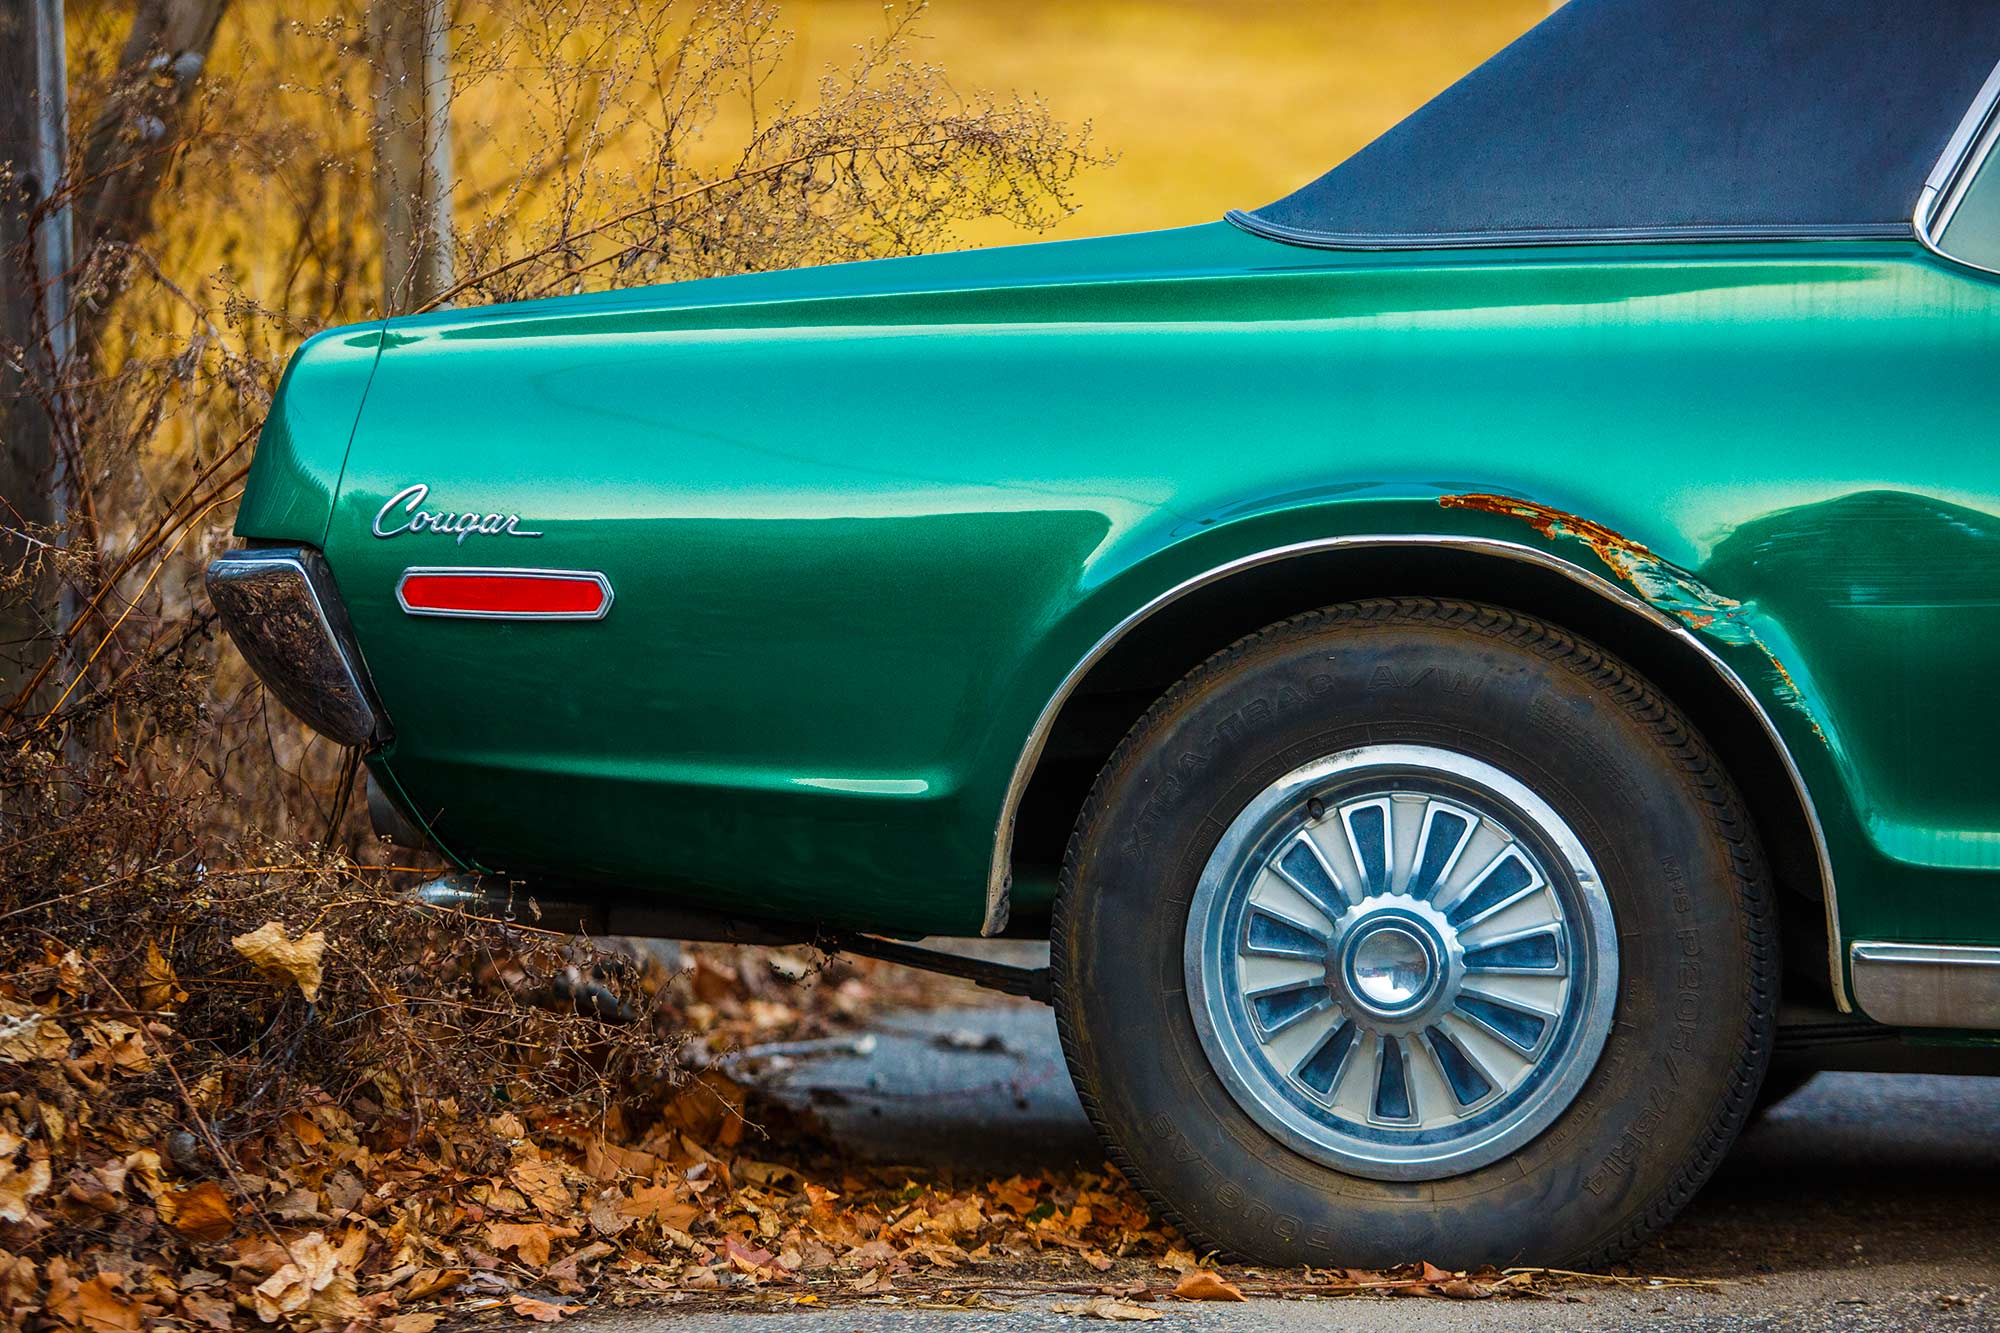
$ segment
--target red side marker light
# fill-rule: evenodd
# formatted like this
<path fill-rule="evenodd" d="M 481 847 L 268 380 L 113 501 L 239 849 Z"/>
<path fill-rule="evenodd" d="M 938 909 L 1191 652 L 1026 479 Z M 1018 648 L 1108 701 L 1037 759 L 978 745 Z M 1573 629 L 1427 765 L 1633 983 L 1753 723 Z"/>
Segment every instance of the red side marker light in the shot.
<path fill-rule="evenodd" d="M 409 568 L 396 585 L 399 604 L 409 615 L 512 620 L 594 620 L 604 618 L 614 597 L 606 575 L 594 571 L 464 568 Z"/>

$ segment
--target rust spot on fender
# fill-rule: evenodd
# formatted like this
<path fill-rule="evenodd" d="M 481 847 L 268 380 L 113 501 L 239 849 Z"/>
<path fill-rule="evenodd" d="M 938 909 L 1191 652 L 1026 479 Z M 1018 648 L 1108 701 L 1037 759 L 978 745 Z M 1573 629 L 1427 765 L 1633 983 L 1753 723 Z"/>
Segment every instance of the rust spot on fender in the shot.
<path fill-rule="evenodd" d="M 1754 633 L 1740 621 L 1744 604 L 1714 592 L 1693 576 L 1654 553 L 1648 547 L 1604 525 L 1559 509 L 1519 498 L 1489 493 L 1471 493 L 1440 496 L 1439 506 L 1496 514 L 1525 522 L 1546 539 L 1569 538 L 1585 543 L 1609 569 L 1633 587 L 1649 604 L 1726 643 L 1754 643 Z"/>
<path fill-rule="evenodd" d="M 1744 603 L 1713 591 L 1691 574 L 1651 551 L 1647 546 L 1590 519 L 1526 499 L 1491 493 L 1465 493 L 1440 496 L 1440 507 L 1489 513 L 1523 521 L 1546 539 L 1569 538 L 1586 544 L 1603 564 L 1628 584 L 1650 605 L 1719 642 L 1754 646 L 1769 660 L 1777 679 L 1773 695 L 1806 717 L 1816 735 L 1826 739 L 1788 668 L 1749 625 Z"/>
<path fill-rule="evenodd" d="M 1570 537 L 1587 543 L 1605 564 L 1632 582 L 1634 572 L 1643 566 L 1665 564 L 1649 548 L 1601 524 L 1559 509 L 1519 498 L 1489 493 L 1471 493 L 1442 495 L 1438 502 L 1441 507 L 1481 511 L 1524 521 L 1546 538 Z"/>

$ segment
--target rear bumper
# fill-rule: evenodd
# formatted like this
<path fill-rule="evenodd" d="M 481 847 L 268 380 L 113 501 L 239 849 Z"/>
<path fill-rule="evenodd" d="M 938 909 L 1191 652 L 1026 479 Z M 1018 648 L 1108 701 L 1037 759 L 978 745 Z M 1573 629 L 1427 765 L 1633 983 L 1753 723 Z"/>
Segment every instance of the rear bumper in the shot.
<path fill-rule="evenodd" d="M 391 739 L 390 725 L 377 700 L 324 556 L 308 546 L 239 549 L 225 553 L 208 566 L 206 588 L 227 632 L 261 680 L 292 713 L 320 733 L 341 744 L 375 751 Z"/>

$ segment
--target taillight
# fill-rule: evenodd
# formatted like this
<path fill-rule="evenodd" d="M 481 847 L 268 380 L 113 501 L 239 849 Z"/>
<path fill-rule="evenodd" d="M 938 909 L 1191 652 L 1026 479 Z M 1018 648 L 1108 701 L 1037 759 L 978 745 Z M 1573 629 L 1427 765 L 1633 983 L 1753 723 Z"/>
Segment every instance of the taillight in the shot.
<path fill-rule="evenodd" d="M 606 616 L 614 597 L 608 579 L 602 573 L 586 571 L 441 567 L 406 569 L 397 586 L 397 598 L 404 611 L 410 615 L 512 620 L 596 620 Z"/>

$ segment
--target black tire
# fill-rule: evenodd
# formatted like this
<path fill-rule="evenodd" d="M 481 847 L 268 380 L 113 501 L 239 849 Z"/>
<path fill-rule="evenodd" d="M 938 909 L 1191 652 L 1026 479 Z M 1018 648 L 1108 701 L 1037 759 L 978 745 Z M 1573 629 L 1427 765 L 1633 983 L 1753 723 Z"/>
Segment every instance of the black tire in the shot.
<path fill-rule="evenodd" d="M 1375 1267 L 1423 1259 L 1453 1267 L 1525 1262 L 1587 1268 L 1618 1259 L 1673 1217 L 1708 1178 L 1749 1117 L 1772 1047 L 1779 979 L 1776 920 L 1756 836 L 1728 776 L 1686 719 L 1629 666 L 1552 625 L 1495 607 L 1420 599 L 1362 601 L 1296 617 L 1244 638 L 1185 677 L 1141 719 L 1108 762 L 1087 801 L 1069 847 L 1052 931 L 1053 997 L 1068 1062 L 1079 1092 L 1113 1159 L 1163 1217 L 1197 1245 L 1265 1263 Z M 1284 1147 L 1243 1111 L 1211 1067 L 1190 1012 L 1182 950 L 1195 883 L 1224 829 L 1258 792 L 1301 765 L 1366 742 L 1452 746 L 1523 781 L 1569 822 L 1601 871 L 1618 929 L 1616 1015 L 1594 1069 L 1554 1124 L 1508 1156 L 1455 1177 L 1397 1182 L 1346 1174 Z"/>

